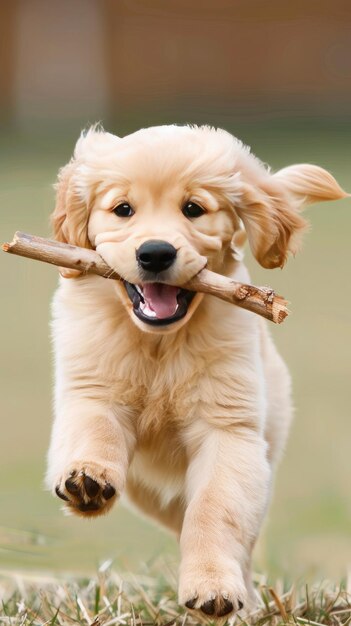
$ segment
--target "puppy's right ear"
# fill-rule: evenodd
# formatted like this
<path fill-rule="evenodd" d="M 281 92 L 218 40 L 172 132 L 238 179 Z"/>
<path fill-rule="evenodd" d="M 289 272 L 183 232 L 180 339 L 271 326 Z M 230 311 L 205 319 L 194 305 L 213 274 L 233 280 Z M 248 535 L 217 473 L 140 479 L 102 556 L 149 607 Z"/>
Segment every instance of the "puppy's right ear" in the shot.
<path fill-rule="evenodd" d="M 86 248 L 92 248 L 88 235 L 88 222 L 90 211 L 90 183 L 87 162 L 92 159 L 100 151 L 106 148 L 106 139 L 116 138 L 97 126 L 93 126 L 87 131 L 82 133 L 75 147 L 74 154 L 70 162 L 59 171 L 58 180 L 55 186 L 56 192 L 56 204 L 51 219 L 54 237 L 58 241 Z M 67 278 L 80 276 L 80 271 L 64 268 L 60 268 L 61 275 Z"/>
<path fill-rule="evenodd" d="M 88 208 L 86 201 L 82 196 L 78 186 L 78 165 L 77 161 L 74 157 L 70 162 L 59 171 L 58 180 L 55 186 L 56 190 L 56 203 L 54 211 L 52 215 L 52 223 L 55 239 L 59 241 L 83 247 L 91 247 L 87 235 Z"/>
<path fill-rule="evenodd" d="M 76 158 L 72 158 L 70 162 L 59 171 L 58 180 L 55 186 L 56 192 L 56 204 L 51 219 L 54 237 L 58 241 L 84 247 L 91 248 L 87 233 L 88 209 L 85 201 L 81 196 L 77 188 L 77 173 L 78 166 Z M 60 274 L 66 278 L 72 278 L 80 275 L 79 271 L 66 268 L 60 268 Z"/>

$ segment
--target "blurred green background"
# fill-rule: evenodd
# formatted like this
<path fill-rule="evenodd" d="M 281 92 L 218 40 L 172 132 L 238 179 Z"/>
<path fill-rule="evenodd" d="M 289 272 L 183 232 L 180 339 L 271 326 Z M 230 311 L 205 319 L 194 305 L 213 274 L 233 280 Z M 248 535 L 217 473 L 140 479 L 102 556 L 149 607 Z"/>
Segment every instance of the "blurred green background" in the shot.
<path fill-rule="evenodd" d="M 351 129 L 349 113 L 351 97 L 351 7 L 349 2 L 272 2 L 224 0 L 210 1 L 161 0 L 118 2 L 91 0 L 62 1 L 20 0 L 0 4 L 0 91 L 1 95 L 0 240 L 9 240 L 17 229 L 45 236 L 49 234 L 48 218 L 54 202 L 53 184 L 59 168 L 68 161 L 81 128 L 100 119 L 108 130 L 122 135 L 143 126 L 162 123 L 208 123 L 225 128 L 253 147 L 253 152 L 276 169 L 295 162 L 313 162 L 328 168 L 346 190 L 350 191 Z M 269 284 L 290 300 L 292 313 L 283 326 L 270 328 L 292 374 L 296 412 L 289 444 L 278 474 L 268 521 L 256 553 L 256 567 L 272 576 L 343 575 L 351 562 L 351 421 L 350 417 L 351 203 L 346 201 L 313 206 L 308 212 L 312 227 L 301 253 L 282 271 L 264 271 L 246 254 L 254 284 Z M 42 486 L 51 419 L 52 363 L 49 334 L 50 302 L 58 277 L 54 267 L 1 254 L 0 363 L 1 396 L 0 453 L 0 564 L 1 568 L 91 571 L 104 559 L 112 558 L 122 568 L 133 568 L 162 554 L 177 562 L 177 546 L 167 534 L 119 505 L 107 518 L 92 521 L 63 517 L 59 504 Z"/>

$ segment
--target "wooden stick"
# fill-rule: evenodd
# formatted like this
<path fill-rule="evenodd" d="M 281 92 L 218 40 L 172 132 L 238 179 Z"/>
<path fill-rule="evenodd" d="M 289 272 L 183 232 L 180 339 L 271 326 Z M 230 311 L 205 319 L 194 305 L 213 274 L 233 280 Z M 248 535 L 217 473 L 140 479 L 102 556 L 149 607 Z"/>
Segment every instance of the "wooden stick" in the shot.
<path fill-rule="evenodd" d="M 258 287 L 237 282 L 231 279 L 203 268 L 198 274 L 185 284 L 178 286 L 191 290 L 210 294 L 262 316 L 269 320 L 279 324 L 284 321 L 288 313 L 286 300 L 277 294 L 269 287 Z M 2 249 L 6 252 L 63 267 L 77 270 L 84 274 L 95 274 L 110 279 L 121 280 L 120 276 L 110 267 L 106 263 L 96 251 L 54 241 L 17 231 L 12 242 L 3 244 Z"/>

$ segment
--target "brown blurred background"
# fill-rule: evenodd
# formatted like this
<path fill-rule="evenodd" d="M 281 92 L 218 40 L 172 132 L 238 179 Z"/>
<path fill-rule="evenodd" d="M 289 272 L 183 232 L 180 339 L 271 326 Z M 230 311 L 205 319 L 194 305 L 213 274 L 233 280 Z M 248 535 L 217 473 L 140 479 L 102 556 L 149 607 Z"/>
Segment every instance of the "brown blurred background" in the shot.
<path fill-rule="evenodd" d="M 145 115 L 145 123 L 159 117 L 179 117 L 179 111 L 187 117 L 192 107 L 205 122 L 217 115 L 292 116 L 348 115 L 351 92 L 351 6 L 349 0 L 293 0 L 289 2 L 278 0 L 95 0 L 10 0 L 2 0 L 0 10 L 1 67 L 0 72 L 1 106 L 9 121 L 26 125 L 36 122 L 57 122 L 63 120 L 118 120 L 119 124 L 130 124 L 131 117 Z"/>
<path fill-rule="evenodd" d="M 54 202 L 52 186 L 59 167 L 68 161 L 81 128 L 100 120 L 107 130 L 122 135 L 143 126 L 164 123 L 205 123 L 221 126 L 243 139 L 261 159 L 276 168 L 298 161 L 316 162 L 332 171 L 342 185 L 351 192 L 350 170 L 351 160 L 351 4 L 349 0 L 266 0 L 1 0 L 0 5 L 0 240 L 9 240 L 17 229 L 48 236 L 48 217 Z M 256 568 L 272 575 L 343 575 L 351 559 L 351 526 L 350 465 L 351 431 L 350 404 L 351 206 L 348 200 L 316 206 L 308 213 L 313 226 L 301 253 L 281 272 L 264 271 L 246 254 L 254 283 L 271 284 L 291 301 L 292 314 L 283 326 L 270 329 L 293 375 L 296 415 L 287 452 L 279 472 L 267 528 L 256 555 Z M 178 551 L 172 539 L 119 506 L 106 518 L 89 523 L 63 517 L 58 503 L 41 488 L 51 419 L 51 362 L 49 336 L 49 304 L 58 278 L 55 268 L 1 255 L 0 264 L 2 302 L 0 312 L 0 393 L 0 563 L 4 567 L 91 570 L 103 559 L 112 557 L 119 566 L 132 567 L 166 553 L 176 564 Z M 325 297 L 325 286 L 332 287 L 332 297 Z"/>

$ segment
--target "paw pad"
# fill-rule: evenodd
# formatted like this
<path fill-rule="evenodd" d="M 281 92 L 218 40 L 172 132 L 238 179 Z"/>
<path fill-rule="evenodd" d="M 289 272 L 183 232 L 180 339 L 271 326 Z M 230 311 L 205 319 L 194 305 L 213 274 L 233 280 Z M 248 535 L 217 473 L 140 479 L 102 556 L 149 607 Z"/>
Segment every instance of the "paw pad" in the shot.
<path fill-rule="evenodd" d="M 65 501 L 70 509 L 78 513 L 92 514 L 99 512 L 104 512 L 107 502 L 116 496 L 116 489 L 112 484 L 104 479 L 96 480 L 83 471 L 72 470 L 66 479 L 62 481 L 63 485 L 56 485 L 55 492 L 58 497 Z"/>
<path fill-rule="evenodd" d="M 197 607 L 198 600 L 197 596 L 185 602 L 185 606 L 189 609 L 196 609 L 200 610 L 207 616 L 215 617 L 216 618 L 223 617 L 231 613 L 235 610 L 241 610 L 243 607 L 243 603 L 238 599 L 236 608 L 233 604 L 228 598 L 221 595 L 217 595 L 216 597 L 210 599 Z"/>

